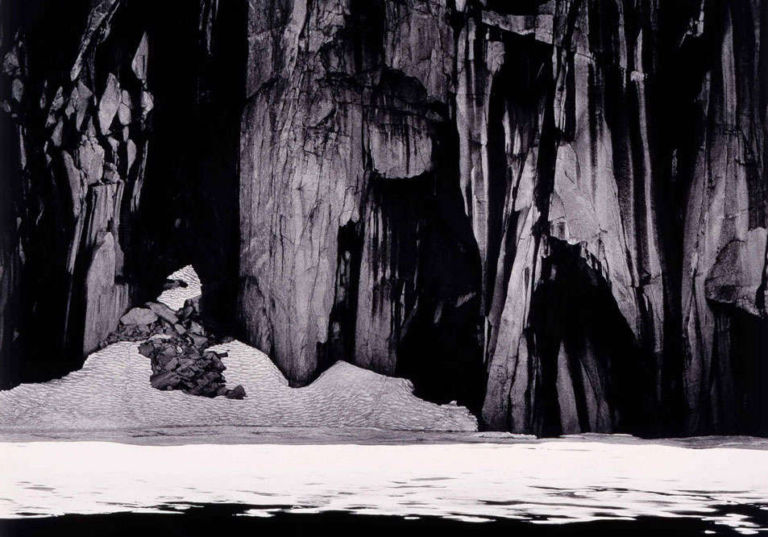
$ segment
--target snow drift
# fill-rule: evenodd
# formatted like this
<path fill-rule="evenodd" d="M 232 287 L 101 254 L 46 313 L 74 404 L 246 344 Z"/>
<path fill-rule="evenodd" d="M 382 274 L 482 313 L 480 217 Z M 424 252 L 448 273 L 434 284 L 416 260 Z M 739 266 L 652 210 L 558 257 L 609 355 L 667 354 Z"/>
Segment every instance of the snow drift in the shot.
<path fill-rule="evenodd" d="M 407 379 L 387 377 L 341 361 L 335 364 L 313 383 L 303 388 L 293 388 L 267 355 L 239 341 L 233 341 L 209 348 L 214 351 L 229 353 L 223 360 L 228 385 L 244 385 L 248 397 L 241 401 L 196 397 L 177 392 L 162 392 L 150 387 L 150 360 L 138 353 L 138 342 L 118 342 L 90 355 L 82 369 L 59 379 L 39 384 L 25 384 L 0 394 L 0 429 L 41 428 L 66 429 L 86 429 L 210 425 L 337 427 L 371 427 L 402 430 L 449 431 L 477 431 L 477 421 L 466 408 L 453 405 L 435 405 L 413 396 L 413 385 Z M 166 291 L 157 299 L 174 309 L 200 293 L 200 281 L 190 266 L 169 276 L 185 281 L 188 285 Z"/>

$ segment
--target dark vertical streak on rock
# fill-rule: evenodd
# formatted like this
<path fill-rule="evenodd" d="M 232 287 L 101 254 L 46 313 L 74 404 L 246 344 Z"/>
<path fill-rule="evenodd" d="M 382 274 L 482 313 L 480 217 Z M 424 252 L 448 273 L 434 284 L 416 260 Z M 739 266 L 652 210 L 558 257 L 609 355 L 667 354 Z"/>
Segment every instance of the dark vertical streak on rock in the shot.
<path fill-rule="evenodd" d="M 420 0 L 166 0 L 27 2 L 17 11 L 0 2 L 2 141 L 2 170 L 9 178 L 0 189 L 0 386 L 48 378 L 75 368 L 127 305 L 157 294 L 167 272 L 192 262 L 204 282 L 203 312 L 211 322 L 268 352 L 295 387 L 307 384 L 337 360 L 412 379 L 417 395 L 442 403 L 458 400 L 480 415 L 483 427 L 549 435 L 583 431 L 624 431 L 642 434 L 766 432 L 766 306 L 768 238 L 768 3 L 757 0 L 605 1 L 594 0 L 425 2 Z M 135 54 L 149 67 L 148 77 L 136 72 Z M 53 336 L 39 341 L 33 336 L 41 324 Z"/>

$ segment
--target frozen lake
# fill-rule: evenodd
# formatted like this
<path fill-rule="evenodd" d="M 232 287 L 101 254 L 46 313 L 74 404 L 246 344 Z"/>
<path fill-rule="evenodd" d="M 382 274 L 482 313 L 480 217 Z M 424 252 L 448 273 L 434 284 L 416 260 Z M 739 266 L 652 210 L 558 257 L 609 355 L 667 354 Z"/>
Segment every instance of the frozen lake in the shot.
<path fill-rule="evenodd" d="M 540 525 L 640 519 L 650 517 L 673 520 L 688 519 L 716 530 L 752 534 L 763 530 L 768 516 L 768 451 L 765 440 L 738 438 L 644 441 L 627 437 L 588 436 L 545 441 L 479 433 L 439 434 L 409 434 L 369 430 L 343 431 L 230 428 L 182 429 L 87 433 L 87 441 L 73 433 L 3 433 L 0 448 L 0 520 L 73 514 L 102 515 L 109 513 L 179 513 L 201 505 L 241 505 L 240 517 L 272 517 L 287 513 L 345 513 L 405 517 L 405 521 L 428 517 L 467 522 L 514 520 Z"/>

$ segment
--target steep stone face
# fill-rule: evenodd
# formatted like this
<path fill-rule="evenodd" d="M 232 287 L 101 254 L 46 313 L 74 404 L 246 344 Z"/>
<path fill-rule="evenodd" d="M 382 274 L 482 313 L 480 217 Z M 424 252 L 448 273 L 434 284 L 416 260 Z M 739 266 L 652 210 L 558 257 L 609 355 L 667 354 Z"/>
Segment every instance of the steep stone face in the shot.
<path fill-rule="evenodd" d="M 765 383 L 765 180 L 765 53 L 759 46 L 766 15 L 758 2 L 686 2 L 671 6 L 645 2 L 550 1 L 513 4 L 466 2 L 304 2 L 252 0 L 250 8 L 248 97 L 241 150 L 241 239 L 239 317 L 250 340 L 271 354 L 292 382 L 303 385 L 337 357 L 383 372 L 408 375 L 424 388 L 432 376 L 456 368 L 466 374 L 464 387 L 445 389 L 461 376 L 441 378 L 441 396 L 482 399 L 482 419 L 489 428 L 545 434 L 591 430 L 653 432 L 669 427 L 693 432 L 765 429 L 759 389 Z M 451 238 L 434 250 L 422 231 Z M 439 255 L 452 266 L 423 267 Z M 458 319 L 466 332 L 453 341 Z M 482 362 L 484 371 L 473 380 L 472 369 Z M 754 417 L 736 419 L 741 407 Z M 445 352 L 445 340 L 461 352 Z"/>
<path fill-rule="evenodd" d="M 141 48 L 142 34 L 137 29 L 110 37 L 111 27 L 120 25 L 117 1 L 105 1 L 54 9 L 35 2 L 19 12 L 18 31 L 6 43 L 2 74 L 15 90 L 10 100 L 3 101 L 8 130 L 16 131 L 13 139 L 4 138 L 4 149 L 11 153 L 12 164 L 4 180 L 8 189 L 10 233 L 3 233 L 12 254 L 2 260 L 3 273 L 10 275 L 10 297 L 17 297 L 16 307 L 2 316 L 10 328 L 3 333 L 4 367 L 2 383 L 7 386 L 22 379 L 37 380 L 67 371 L 79 362 L 83 352 L 90 352 L 111 331 L 131 300 L 131 275 L 124 258 L 134 246 L 134 225 L 140 201 L 147 147 L 148 107 L 131 105 L 152 100 L 146 81 L 146 48 Z M 82 29 L 78 42 L 76 34 L 65 34 L 68 23 Z M 57 41 L 58 50 L 50 51 L 48 39 Z"/>
<path fill-rule="evenodd" d="M 386 2 L 297 3 L 272 10 L 272 3 L 255 1 L 250 4 L 252 46 L 249 59 L 249 98 L 244 116 L 241 152 L 241 237 L 239 313 L 247 338 L 272 356 L 289 379 L 297 385 L 305 384 L 338 358 L 391 375 L 405 368 L 426 379 L 416 389 L 439 392 L 438 398 L 450 400 L 482 389 L 482 370 L 477 342 L 479 274 L 471 231 L 462 211 L 458 188 L 458 156 L 449 107 L 450 71 L 454 45 L 447 7 L 436 4 L 409 5 Z M 424 357 L 416 354 L 426 351 L 442 356 Z M 263 13 L 274 13 L 275 20 L 262 18 Z"/>
<path fill-rule="evenodd" d="M 212 42 L 231 27 L 240 12 L 231 5 L 218 9 L 218 2 L 169 2 L 154 10 L 144 2 L 105 0 L 70 2 L 61 6 L 39 1 L 3 5 L 3 129 L 4 187 L 0 274 L 5 291 L 2 300 L 2 386 L 58 376 L 78 366 L 117 325 L 119 318 L 130 306 L 157 295 L 167 273 L 190 261 L 196 263 L 210 285 L 206 296 L 211 312 L 218 313 L 221 304 L 232 303 L 234 292 L 221 282 L 233 279 L 237 248 L 234 209 L 236 202 L 236 162 L 240 108 L 238 98 L 244 91 L 244 73 L 224 77 L 210 65 L 212 57 L 231 56 L 232 49 L 246 51 L 243 32 Z M 167 29 L 176 21 L 182 29 L 171 38 Z M 219 21 L 215 32 L 206 19 Z"/>
<path fill-rule="evenodd" d="M 22 16 L 2 18 L 4 144 L 15 151 L 0 156 L 12 180 L 0 186 L 0 361 L 6 386 L 40 368 L 23 357 L 67 353 L 75 363 L 110 331 L 126 308 L 156 293 L 166 273 L 192 262 L 201 276 L 208 320 L 267 351 L 294 386 L 305 385 L 338 360 L 413 380 L 417 395 L 439 402 L 460 401 L 479 415 L 487 428 L 546 435 L 584 431 L 659 433 L 768 433 L 767 175 L 768 53 L 763 45 L 768 9 L 760 0 L 653 1 L 307 0 L 166 1 L 159 7 L 135 0 L 106 0 L 57 6 L 31 1 Z M 58 335 L 43 345 L 29 338 L 39 323 L 51 325 Z M 49 35 L 62 45 L 52 54 Z"/>
<path fill-rule="evenodd" d="M 464 189 L 479 244 L 485 251 L 485 279 L 488 389 L 483 410 L 487 425 L 495 428 L 552 433 L 637 427 L 633 416 L 653 409 L 663 395 L 657 391 L 663 334 L 659 331 L 664 319 L 660 258 L 652 206 L 652 189 L 645 94 L 646 70 L 654 68 L 642 60 L 654 53 L 643 49 L 644 35 L 653 35 L 653 10 L 643 4 L 623 11 L 611 3 L 562 2 L 539 7 L 535 18 L 484 12 L 476 32 L 500 32 L 499 40 L 486 40 L 486 52 L 469 65 L 471 85 L 482 76 L 486 93 L 481 100 L 475 99 L 466 116 L 483 118 L 468 136 L 466 161 L 478 163 L 470 167 Z M 568 336 L 566 326 L 583 316 L 596 327 Z M 641 383 L 635 401 L 621 401 L 621 394 Z M 584 294 L 584 300 L 572 300 L 572 294 Z M 619 373 L 635 369 L 637 376 Z"/>
<path fill-rule="evenodd" d="M 675 154 L 677 166 L 672 172 L 677 180 L 689 186 L 685 199 L 681 265 L 681 309 L 685 359 L 683 383 L 686 402 L 686 430 L 693 433 L 714 430 L 720 432 L 766 431 L 765 396 L 768 320 L 766 305 L 766 225 L 768 221 L 768 177 L 765 165 L 767 156 L 768 53 L 763 42 L 768 32 L 768 12 L 762 2 L 732 2 L 701 13 L 702 24 L 685 36 L 684 45 L 709 51 L 711 59 L 698 83 L 691 88 L 690 118 L 697 127 Z"/>

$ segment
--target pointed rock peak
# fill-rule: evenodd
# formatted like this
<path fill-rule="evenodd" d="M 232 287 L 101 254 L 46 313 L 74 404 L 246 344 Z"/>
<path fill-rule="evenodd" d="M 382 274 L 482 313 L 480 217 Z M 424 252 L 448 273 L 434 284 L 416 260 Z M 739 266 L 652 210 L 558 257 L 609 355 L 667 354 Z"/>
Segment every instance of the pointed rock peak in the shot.
<path fill-rule="evenodd" d="M 147 73 L 148 47 L 148 38 L 146 33 L 144 33 L 136 52 L 132 61 L 131 68 L 139 80 L 146 83 Z"/>
<path fill-rule="evenodd" d="M 110 29 L 110 21 L 122 3 L 118 0 L 93 0 L 91 3 L 91 8 L 85 30 L 82 35 L 77 56 L 70 72 L 70 78 L 73 82 L 78 79 L 82 70 L 87 51 L 93 47 L 95 42 L 103 41 L 109 35 Z"/>
<path fill-rule="evenodd" d="M 107 83 L 99 104 L 99 109 L 98 113 L 99 119 L 99 125 L 102 133 L 107 133 L 118 110 L 121 100 L 121 93 L 119 81 L 111 72 L 107 79 Z"/>

